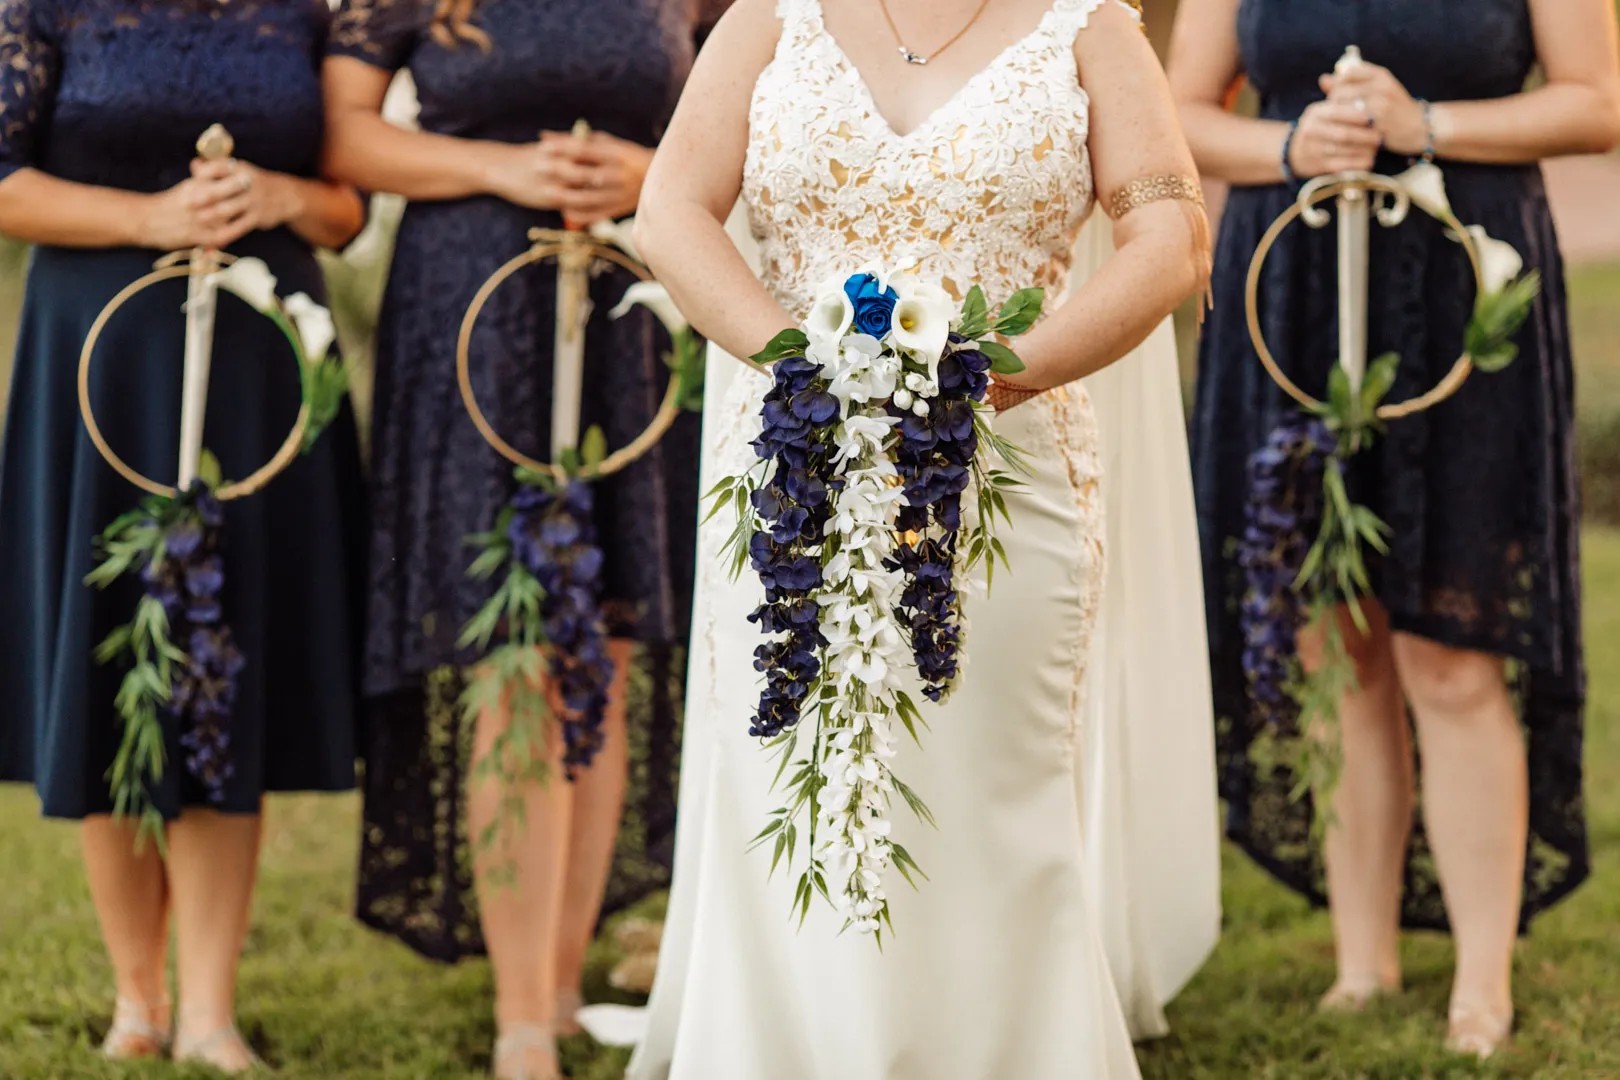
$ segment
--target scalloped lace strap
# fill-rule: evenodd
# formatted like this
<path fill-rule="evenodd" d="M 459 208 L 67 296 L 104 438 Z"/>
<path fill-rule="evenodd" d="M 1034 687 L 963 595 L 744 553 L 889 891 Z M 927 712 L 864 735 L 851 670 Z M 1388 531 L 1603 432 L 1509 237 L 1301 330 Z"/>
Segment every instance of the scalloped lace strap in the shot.
<path fill-rule="evenodd" d="M 815 37 L 823 31 L 823 27 L 820 0 L 777 0 L 776 14 L 783 26 L 780 45 L 801 44 Z"/>
<path fill-rule="evenodd" d="M 1089 24 L 1090 16 L 1106 4 L 1116 4 L 1125 9 L 1140 25 L 1142 17 L 1140 0 L 1056 0 L 1050 12 L 1057 31 L 1070 41 Z M 779 0 L 785 5 L 795 0 Z"/>

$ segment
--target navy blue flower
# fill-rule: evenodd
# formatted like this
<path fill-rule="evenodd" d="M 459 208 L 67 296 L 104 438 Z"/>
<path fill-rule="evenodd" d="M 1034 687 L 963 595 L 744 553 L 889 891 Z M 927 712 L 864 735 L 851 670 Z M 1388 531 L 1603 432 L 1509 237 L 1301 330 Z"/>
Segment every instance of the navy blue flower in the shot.
<path fill-rule="evenodd" d="M 892 322 L 892 314 L 898 298 L 897 293 L 891 288 L 881 288 L 875 275 L 869 274 L 853 275 L 846 281 L 845 292 L 854 309 L 853 327 L 857 332 L 881 339 L 889 333 Z"/>

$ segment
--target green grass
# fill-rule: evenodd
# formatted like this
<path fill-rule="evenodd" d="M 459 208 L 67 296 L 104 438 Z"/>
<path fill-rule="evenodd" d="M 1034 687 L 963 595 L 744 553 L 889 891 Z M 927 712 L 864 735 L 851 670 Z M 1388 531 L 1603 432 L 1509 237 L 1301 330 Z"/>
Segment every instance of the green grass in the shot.
<path fill-rule="evenodd" d="M 1414 1080 L 1429 1077 L 1599 1078 L 1620 1076 L 1620 728 L 1620 532 L 1596 529 L 1588 533 L 1587 580 L 1590 665 L 1595 677 L 1589 718 L 1588 789 L 1598 876 L 1579 893 L 1540 921 L 1519 955 L 1520 1034 L 1511 1053 L 1490 1067 L 1465 1066 L 1439 1052 L 1451 948 L 1439 935 L 1413 935 L 1406 940 L 1407 993 L 1365 1017 L 1323 1018 L 1311 1006 L 1332 976 L 1328 921 L 1229 852 L 1226 871 L 1227 932 L 1212 961 L 1171 1010 L 1174 1036 L 1143 1051 L 1144 1075 L 1155 1080 L 1229 1078 Z M 290 797 L 273 799 L 253 931 L 242 973 L 243 1029 L 288 1080 L 479 1077 L 488 1066 L 489 971 L 482 962 L 447 968 L 427 963 L 349 920 L 358 812 L 353 797 Z M 30 792 L 0 789 L 0 974 L 0 1077 L 10 1080 L 170 1076 L 165 1067 L 123 1068 L 101 1063 L 90 1052 L 107 1025 L 111 991 L 70 825 L 37 821 Z M 597 1051 L 582 1039 L 568 1048 L 577 1079 L 610 1080 L 622 1072 L 623 1054 Z M 611 957 L 602 945 L 593 968 L 595 986 Z"/>

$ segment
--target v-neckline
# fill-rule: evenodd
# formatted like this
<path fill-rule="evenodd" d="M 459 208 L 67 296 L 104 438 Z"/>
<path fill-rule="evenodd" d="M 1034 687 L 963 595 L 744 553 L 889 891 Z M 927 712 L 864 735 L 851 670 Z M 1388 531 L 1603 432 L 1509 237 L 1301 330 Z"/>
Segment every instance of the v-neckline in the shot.
<path fill-rule="evenodd" d="M 906 142 L 929 128 L 983 79 L 1000 67 L 1011 54 L 1025 47 L 1044 32 L 1057 9 L 1057 0 L 1045 10 L 1036 26 L 1004 47 L 982 66 L 976 70 L 939 104 L 929 111 L 917 125 L 904 132 L 898 130 L 879 106 L 868 80 L 834 34 L 826 27 L 823 0 L 808 0 L 813 4 L 817 31 L 836 55 L 839 63 L 854 80 L 865 100 L 867 112 L 889 138 Z"/>

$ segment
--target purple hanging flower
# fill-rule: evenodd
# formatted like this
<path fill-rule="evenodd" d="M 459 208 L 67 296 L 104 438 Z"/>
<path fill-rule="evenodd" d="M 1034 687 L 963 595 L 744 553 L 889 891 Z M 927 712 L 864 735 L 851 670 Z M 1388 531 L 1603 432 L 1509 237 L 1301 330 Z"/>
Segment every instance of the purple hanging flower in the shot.
<path fill-rule="evenodd" d="M 562 703 L 563 765 L 570 781 L 593 762 L 604 742 L 603 721 L 614 673 L 600 601 L 601 574 L 605 560 L 595 536 L 593 492 L 588 482 L 573 480 L 559 491 L 522 483 L 508 503 L 511 513 L 506 533 L 516 560 L 536 579 L 543 591 L 540 614 L 556 691 Z"/>
<path fill-rule="evenodd" d="M 1337 441 L 1321 419 L 1301 412 L 1288 417 L 1249 459 L 1245 532 L 1237 544 L 1237 560 L 1245 574 L 1246 586 L 1239 611 L 1244 641 L 1242 660 L 1251 698 L 1272 727 L 1285 728 L 1294 714 L 1288 687 L 1294 676 L 1296 637 L 1305 622 L 1305 610 L 1294 585 L 1323 517 L 1323 474 Z"/>
<path fill-rule="evenodd" d="M 179 728 L 187 774 L 200 785 L 209 804 L 223 805 L 226 785 L 236 772 L 230 754 L 230 727 L 245 661 L 223 619 L 222 598 L 225 582 L 222 546 L 223 509 L 219 501 L 201 482 L 183 496 L 183 510 L 164 531 L 163 558 L 145 563 L 140 572 L 146 595 L 161 604 L 169 621 L 169 637 L 184 646 L 186 659 L 173 665 L 169 699 L 163 711 Z"/>

